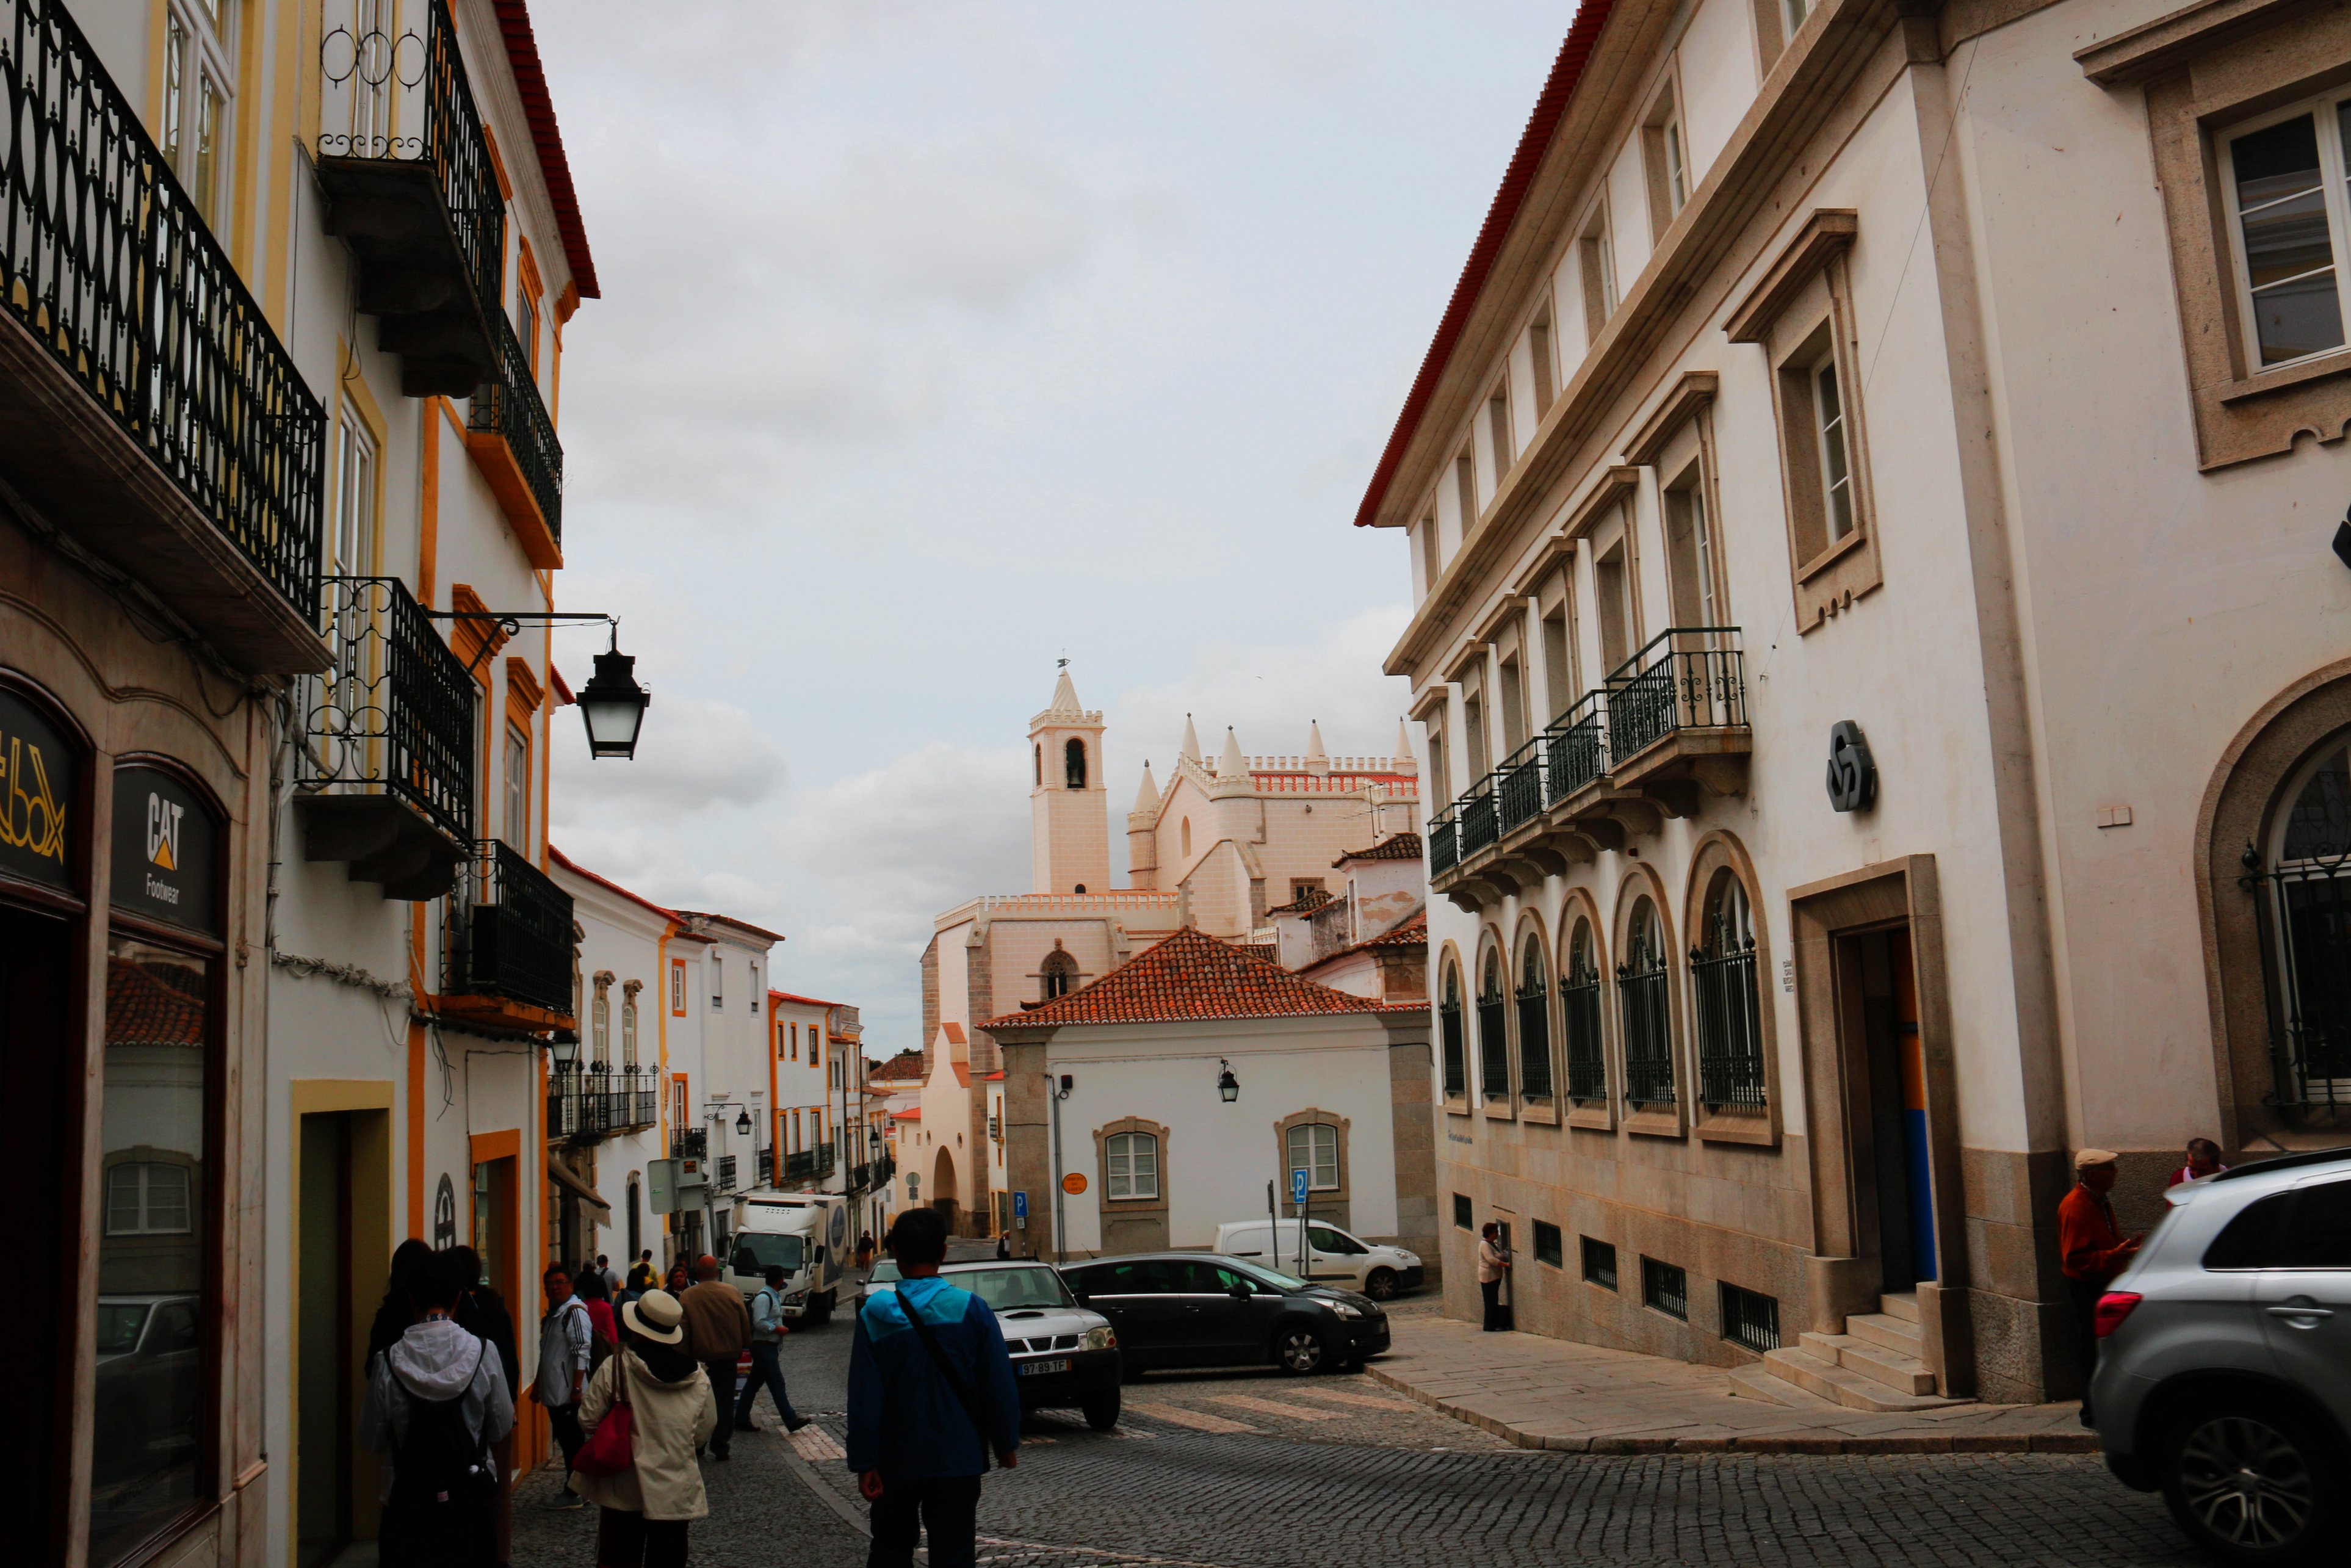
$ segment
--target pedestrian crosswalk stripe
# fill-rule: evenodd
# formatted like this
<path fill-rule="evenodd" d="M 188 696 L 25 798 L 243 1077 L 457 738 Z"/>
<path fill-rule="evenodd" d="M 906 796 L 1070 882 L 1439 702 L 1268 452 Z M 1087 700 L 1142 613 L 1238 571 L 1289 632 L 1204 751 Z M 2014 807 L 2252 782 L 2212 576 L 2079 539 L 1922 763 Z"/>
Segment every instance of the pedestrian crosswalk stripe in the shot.
<path fill-rule="evenodd" d="M 1210 1396 L 1217 1403 L 1261 1414 L 1308 1421 L 1319 1421 L 1338 1418 L 1338 1412 L 1285 1404 L 1248 1396 L 1228 1395 Z"/>
<path fill-rule="evenodd" d="M 1226 1434 L 1257 1433 L 1260 1428 L 1217 1416 L 1179 1406 L 1154 1402 L 1132 1402 L 1126 1407 L 1129 1411 L 1205 1432 Z"/>
<path fill-rule="evenodd" d="M 1407 1402 L 1393 1398 L 1383 1398 L 1328 1388 L 1308 1387 L 1296 1390 L 1297 1395 L 1314 1399 L 1361 1407 L 1386 1410 L 1407 1410 L 1414 1407 Z"/>

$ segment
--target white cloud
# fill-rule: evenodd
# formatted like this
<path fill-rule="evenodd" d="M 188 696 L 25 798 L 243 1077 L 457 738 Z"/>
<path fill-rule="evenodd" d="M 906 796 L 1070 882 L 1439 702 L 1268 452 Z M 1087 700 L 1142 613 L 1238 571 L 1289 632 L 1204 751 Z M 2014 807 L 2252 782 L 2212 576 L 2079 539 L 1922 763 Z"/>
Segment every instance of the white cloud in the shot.
<path fill-rule="evenodd" d="M 572 825 L 649 814 L 657 818 L 704 812 L 724 806 L 751 806 L 777 795 L 786 782 L 786 755 L 749 712 L 731 703 L 664 695 L 647 711 L 636 757 L 631 760 L 590 760 L 583 745 L 558 744 L 555 750 L 554 829 L 559 839 Z M 556 721 L 563 728 L 579 720 L 565 714 Z"/>

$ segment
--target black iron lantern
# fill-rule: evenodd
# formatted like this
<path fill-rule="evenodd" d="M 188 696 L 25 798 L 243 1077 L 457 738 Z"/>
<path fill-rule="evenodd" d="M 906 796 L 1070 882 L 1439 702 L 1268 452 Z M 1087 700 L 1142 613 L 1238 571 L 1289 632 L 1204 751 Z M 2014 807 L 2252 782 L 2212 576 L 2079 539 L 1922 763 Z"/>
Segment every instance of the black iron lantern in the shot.
<path fill-rule="evenodd" d="M 753 1124 L 747 1109 L 740 1113 L 734 1127 L 738 1135 L 747 1136 L 753 1132 Z"/>
<path fill-rule="evenodd" d="M 632 679 L 633 657 L 617 653 L 617 623 L 613 624 L 611 650 L 594 658 L 595 674 L 577 695 L 593 758 L 615 758 L 632 759 L 651 695 Z"/>
<path fill-rule="evenodd" d="M 1239 1086 L 1236 1076 L 1230 1068 L 1228 1061 L 1220 1058 L 1220 1071 L 1217 1085 L 1221 1100 L 1228 1103 L 1235 1103 L 1238 1098 Z"/>
<path fill-rule="evenodd" d="M 576 1068 L 580 1040 L 575 1030 L 557 1030 L 550 1038 L 549 1047 L 553 1065 L 559 1073 L 569 1073 Z"/>

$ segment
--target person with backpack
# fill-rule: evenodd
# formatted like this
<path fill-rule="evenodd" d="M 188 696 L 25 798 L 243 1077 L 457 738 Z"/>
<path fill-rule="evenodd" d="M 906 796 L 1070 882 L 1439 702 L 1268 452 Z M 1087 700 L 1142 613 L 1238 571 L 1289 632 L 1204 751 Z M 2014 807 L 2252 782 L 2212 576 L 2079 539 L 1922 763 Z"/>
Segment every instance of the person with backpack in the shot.
<path fill-rule="evenodd" d="M 642 1249 L 637 1260 L 628 1271 L 624 1287 L 634 1296 L 641 1296 L 643 1292 L 658 1287 L 661 1273 L 653 1263 L 652 1249 Z"/>
<path fill-rule="evenodd" d="M 752 1410 L 758 1392 L 765 1386 L 769 1392 L 787 1433 L 795 1432 L 810 1424 L 810 1418 L 799 1415 L 790 1403 L 779 1362 L 780 1340 L 789 1332 L 781 1314 L 781 1287 L 788 1272 L 779 1265 L 770 1265 L 765 1271 L 765 1285 L 750 1301 L 752 1374 L 744 1386 L 733 1416 L 734 1427 L 744 1431 L 758 1430 L 752 1422 Z"/>
<path fill-rule="evenodd" d="M 486 1568 L 496 1561 L 494 1517 L 498 1479 L 492 1446 L 512 1430 L 515 1407 L 496 1348 L 457 1324 L 453 1315 L 468 1281 L 457 1260 L 445 1253 L 434 1256 L 420 1272 L 413 1297 L 422 1316 L 375 1360 L 360 1420 L 359 1440 L 382 1458 L 378 1563 L 384 1568 Z"/>
<path fill-rule="evenodd" d="M 1020 1414 L 1014 1373 L 995 1313 L 985 1301 L 938 1277 L 947 1244 L 945 1218 L 934 1209 L 915 1208 L 899 1214 L 884 1242 L 904 1277 L 893 1289 L 872 1289 L 855 1320 L 850 1355 L 847 1462 L 871 1508 L 871 1568 L 910 1568 L 918 1539 L 926 1531 L 932 1568 L 968 1568 L 976 1561 L 976 1511 L 991 1448 L 1006 1469 L 1018 1464 Z"/>
<path fill-rule="evenodd" d="M 518 1351 L 512 1319 L 499 1292 L 484 1281 L 485 1270 L 477 1251 L 463 1245 L 448 1249 L 455 1266 L 466 1285 L 452 1315 L 455 1322 L 495 1349 L 510 1394 L 518 1388 Z M 497 1439 L 494 1448 L 499 1484 L 494 1510 L 497 1547 L 496 1561 L 503 1563 L 510 1558 L 513 1492 L 507 1479 L 513 1475 L 512 1432 Z"/>
<path fill-rule="evenodd" d="M 548 1409 L 550 1430 L 564 1455 L 568 1476 L 584 1439 L 579 1415 L 581 1390 L 590 1370 L 594 1328 L 584 1305 L 573 1292 L 568 1272 L 559 1265 L 548 1268 L 542 1280 L 550 1307 L 539 1324 L 539 1354 L 535 1388 L 538 1399 Z M 556 1510 L 577 1509 L 586 1505 L 567 1490 L 559 1493 L 545 1505 Z"/>
<path fill-rule="evenodd" d="M 705 1372 L 684 1343 L 684 1307 L 665 1291 L 653 1290 L 621 1310 L 622 1343 L 586 1385 L 579 1415 L 592 1441 L 568 1486 L 601 1509 L 595 1562 L 599 1568 L 684 1568 L 687 1559 L 690 1521 L 708 1514 L 707 1494 L 695 1455 L 711 1437 L 717 1420 Z M 625 1461 L 606 1470 L 607 1448 L 626 1448 Z M 629 1417 L 625 1433 L 602 1431 L 622 1408 Z"/>

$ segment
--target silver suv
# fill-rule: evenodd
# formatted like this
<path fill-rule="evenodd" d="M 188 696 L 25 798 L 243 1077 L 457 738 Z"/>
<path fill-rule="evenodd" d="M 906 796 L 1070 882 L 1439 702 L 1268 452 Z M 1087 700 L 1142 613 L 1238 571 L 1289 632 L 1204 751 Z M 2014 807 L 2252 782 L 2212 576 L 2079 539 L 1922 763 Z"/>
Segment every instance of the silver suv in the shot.
<path fill-rule="evenodd" d="M 2167 1215 L 2097 1306 L 2099 1353 L 2091 1391 L 2108 1468 L 2139 1490 L 2161 1490 L 2180 1528 L 2210 1553 L 2239 1563 L 2294 1563 L 2343 1551 L 2341 1531 L 2351 1508 L 2351 1149 L 2281 1156 L 2170 1188 Z"/>

